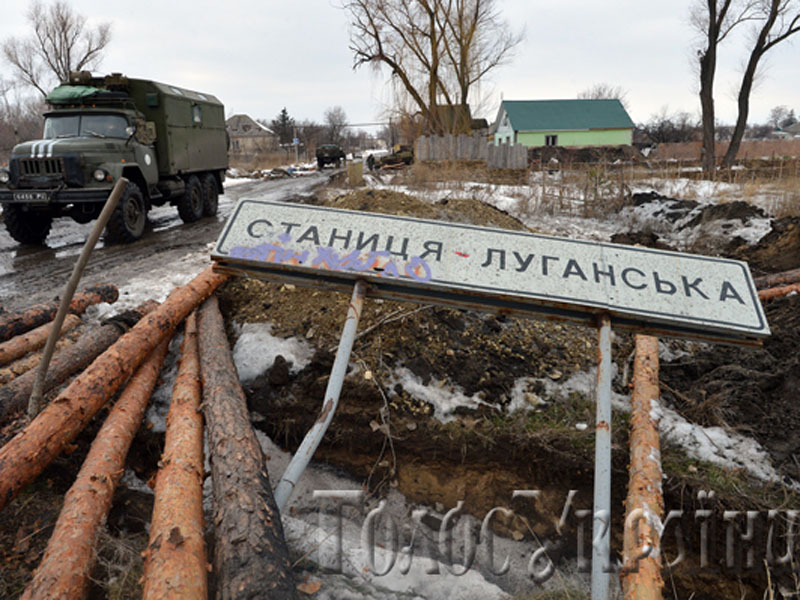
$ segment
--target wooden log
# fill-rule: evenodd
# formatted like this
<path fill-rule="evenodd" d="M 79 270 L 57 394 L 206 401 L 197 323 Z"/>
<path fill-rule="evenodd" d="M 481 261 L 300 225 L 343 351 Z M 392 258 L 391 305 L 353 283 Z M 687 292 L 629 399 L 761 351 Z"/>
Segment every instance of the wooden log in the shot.
<path fill-rule="evenodd" d="M 145 556 L 143 600 L 167 600 L 176 596 L 186 600 L 207 600 L 207 560 L 204 540 L 203 497 L 202 491 L 204 478 L 203 443 L 203 418 L 201 410 L 201 387 L 195 311 L 187 318 L 177 375 L 174 385 L 167 421 L 165 443 L 155 487 L 155 499 L 148 546 Z"/>
<path fill-rule="evenodd" d="M 16 360 L 0 369 L 0 385 L 3 385 L 13 380 L 17 377 L 37 367 L 41 360 L 43 355 L 43 350 L 38 350 L 30 353 L 24 357 Z M 82 331 L 81 326 L 79 328 L 68 333 L 67 336 L 60 339 L 56 342 L 55 353 L 62 351 L 75 343 Z"/>
<path fill-rule="evenodd" d="M 245 399 L 231 355 L 216 298 L 212 296 L 201 307 L 198 318 L 198 329 L 203 391 L 203 403 L 212 471 L 214 501 L 213 518 L 215 543 L 213 560 L 218 600 L 253 598 L 297 599 L 297 594 L 279 512 L 274 499 L 265 464 L 265 459 L 251 425 Z"/>
<path fill-rule="evenodd" d="M 43 347 L 45 344 L 52 328 L 52 322 L 40 326 L 26 333 L 14 337 L 0 344 L 0 365 L 5 365 L 22 357 L 33 351 Z M 81 321 L 79 316 L 72 314 L 66 316 L 59 335 L 62 335 L 75 328 Z"/>
<path fill-rule="evenodd" d="M 48 368 L 43 390 L 45 393 L 53 389 L 84 368 L 113 344 L 145 315 L 157 307 L 158 303 L 149 300 L 133 311 L 127 311 L 86 332 L 76 343 L 54 357 Z M 37 376 L 37 370 L 31 370 L 15 379 L 0 389 L 0 424 L 24 411 L 26 407 Z"/>
<path fill-rule="evenodd" d="M 64 503 L 40 564 L 32 580 L 23 593 L 20 600 L 46 600 L 54 598 L 78 599 L 87 597 L 90 582 L 89 577 L 95 561 L 95 545 L 112 504 L 114 492 L 123 472 L 128 451 L 143 418 L 169 345 L 169 339 L 164 339 L 137 370 L 113 407 L 96 437 L 74 483 L 65 496 Z"/>
<path fill-rule="evenodd" d="M 192 310 L 226 279 L 225 275 L 214 273 L 209 266 L 187 285 L 175 290 L 159 308 L 146 316 L 99 357 L 18 434 L 0 449 L 0 510 L 14 499 L 26 485 L 33 481 L 50 462 L 70 443 L 149 354 L 164 339 L 171 336 L 174 329 Z"/>
<path fill-rule="evenodd" d="M 658 378 L 659 367 L 657 338 L 638 334 L 635 338 L 636 348 L 634 364 L 633 390 L 631 398 L 630 464 L 625 526 L 623 536 L 623 567 L 620 574 L 625 600 L 661 600 L 664 582 L 661 576 L 661 562 L 660 541 L 664 508 L 662 489 L 662 471 L 660 459 L 660 441 L 657 421 L 653 418 L 652 403 L 660 397 Z"/>
<path fill-rule="evenodd" d="M 59 303 L 56 299 L 55 301 L 34 305 L 22 311 L 5 313 L 0 316 L 0 341 L 5 341 L 53 320 L 57 312 Z M 111 285 L 99 285 L 88 288 L 82 292 L 75 295 L 70 303 L 69 312 L 78 315 L 82 314 L 89 306 L 103 302 L 114 303 L 118 298 L 118 289 Z"/>
<path fill-rule="evenodd" d="M 756 287 L 760 290 L 768 288 L 786 285 L 800 282 L 800 269 L 793 269 L 793 270 L 772 274 L 754 279 Z"/>
<path fill-rule="evenodd" d="M 793 292 L 800 293 L 800 283 L 779 287 L 775 287 L 766 289 L 762 289 L 758 291 L 759 298 L 762 302 L 773 299 L 785 296 Z"/>

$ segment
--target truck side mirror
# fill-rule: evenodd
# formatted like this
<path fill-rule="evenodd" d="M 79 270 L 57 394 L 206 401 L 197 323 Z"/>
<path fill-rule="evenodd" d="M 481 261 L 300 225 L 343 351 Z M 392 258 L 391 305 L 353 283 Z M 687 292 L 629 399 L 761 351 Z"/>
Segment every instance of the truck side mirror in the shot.
<path fill-rule="evenodd" d="M 156 127 L 154 122 L 150 121 L 145 121 L 141 119 L 137 119 L 136 124 L 135 139 L 140 143 L 146 145 L 150 145 L 154 143 L 156 139 Z"/>

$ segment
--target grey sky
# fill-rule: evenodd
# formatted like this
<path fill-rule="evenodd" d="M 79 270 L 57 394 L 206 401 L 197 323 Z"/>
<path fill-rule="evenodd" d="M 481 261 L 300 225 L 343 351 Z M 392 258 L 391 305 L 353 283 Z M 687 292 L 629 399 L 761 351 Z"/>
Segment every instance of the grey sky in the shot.
<path fill-rule="evenodd" d="M 113 37 L 100 70 L 157 80 L 214 94 L 224 102 L 227 114 L 247 113 L 256 118 L 273 119 L 284 105 L 294 118 L 322 121 L 326 108 L 341 104 L 352 123 L 379 121 L 389 93 L 383 78 L 366 68 L 353 72 L 346 15 L 333 0 L 234 0 L 227 3 L 178 0 L 140 0 L 134 4 L 105 0 L 70 0 L 75 10 L 93 20 L 113 22 Z M 598 2 L 594 0 L 506 0 L 499 3 L 512 26 L 526 29 L 526 39 L 511 63 L 493 73 L 480 91 L 487 100 L 473 112 L 493 120 L 501 95 L 507 99 L 574 98 L 581 91 L 600 81 L 624 87 L 633 121 L 644 122 L 663 108 L 699 113 L 688 20 L 689 0 Z M 764 122 L 773 106 L 786 105 L 800 113 L 800 35 L 769 53 L 751 104 L 751 122 Z M 722 47 L 716 94 L 719 121 L 731 124 L 735 118 L 735 93 L 746 40 L 744 30 Z M 6 11 L 0 24 L 0 39 L 27 33 L 24 4 L 19 3 L 14 11 Z M 11 75 L 7 65 L 1 64 L 0 75 Z"/>

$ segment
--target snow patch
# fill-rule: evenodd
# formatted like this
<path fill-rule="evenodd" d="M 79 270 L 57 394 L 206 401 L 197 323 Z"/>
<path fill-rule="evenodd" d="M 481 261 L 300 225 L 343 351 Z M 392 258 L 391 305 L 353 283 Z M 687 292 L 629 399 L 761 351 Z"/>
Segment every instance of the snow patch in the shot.
<path fill-rule="evenodd" d="M 242 382 L 249 382 L 266 372 L 273 364 L 279 354 L 291 364 L 290 372 L 296 373 L 303 369 L 309 363 L 314 352 L 313 348 L 304 340 L 295 337 L 283 339 L 271 335 L 272 323 L 247 323 L 238 328 L 238 337 L 233 350 L 233 359 Z"/>

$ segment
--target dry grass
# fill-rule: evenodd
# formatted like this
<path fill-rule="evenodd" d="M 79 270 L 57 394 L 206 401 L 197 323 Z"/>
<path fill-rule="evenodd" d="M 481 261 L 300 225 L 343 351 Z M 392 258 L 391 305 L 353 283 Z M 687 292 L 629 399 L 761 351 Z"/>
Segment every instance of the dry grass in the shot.
<path fill-rule="evenodd" d="M 270 170 L 294 162 L 294 155 L 288 155 L 284 152 L 277 152 L 273 153 L 262 153 L 254 155 L 231 155 L 229 158 L 229 164 L 231 168 L 237 168 L 247 171 Z"/>

